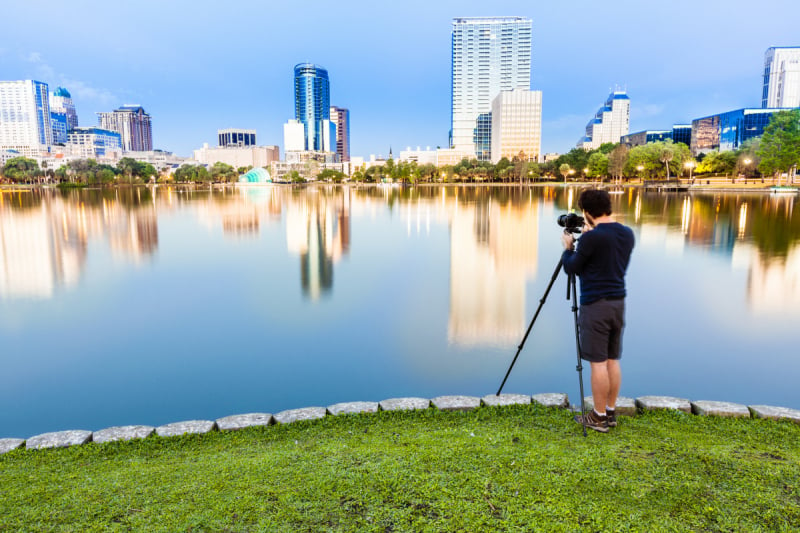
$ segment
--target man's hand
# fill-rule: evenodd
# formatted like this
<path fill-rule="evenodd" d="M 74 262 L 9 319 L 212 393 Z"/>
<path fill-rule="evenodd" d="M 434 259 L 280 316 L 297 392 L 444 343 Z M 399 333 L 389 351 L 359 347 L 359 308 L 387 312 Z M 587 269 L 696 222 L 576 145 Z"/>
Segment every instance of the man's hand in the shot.
<path fill-rule="evenodd" d="M 574 250 L 574 239 L 573 235 L 569 232 L 565 230 L 562 234 L 561 238 L 563 246 L 564 246 L 565 250 Z"/>

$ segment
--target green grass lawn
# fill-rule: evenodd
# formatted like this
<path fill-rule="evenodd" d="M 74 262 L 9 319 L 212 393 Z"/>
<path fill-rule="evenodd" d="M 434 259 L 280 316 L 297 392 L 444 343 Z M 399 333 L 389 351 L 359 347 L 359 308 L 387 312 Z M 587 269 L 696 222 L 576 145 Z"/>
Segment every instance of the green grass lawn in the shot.
<path fill-rule="evenodd" d="M 0 457 L 0 531 L 472 531 L 796 531 L 800 529 L 800 425 L 766 420 L 707 418 L 675 412 L 648 413 L 625 419 L 608 434 L 590 432 L 586 439 L 568 411 L 528 405 L 481 409 L 463 413 L 434 410 L 353 415 L 241 431 L 82 446 L 55 450 L 17 450 Z"/>

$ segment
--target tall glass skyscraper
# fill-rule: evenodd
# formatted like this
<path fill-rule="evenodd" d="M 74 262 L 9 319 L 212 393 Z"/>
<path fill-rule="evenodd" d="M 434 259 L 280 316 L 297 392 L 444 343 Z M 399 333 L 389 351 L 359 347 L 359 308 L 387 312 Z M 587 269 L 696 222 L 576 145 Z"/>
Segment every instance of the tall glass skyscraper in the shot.
<path fill-rule="evenodd" d="M 530 89 L 531 74 L 532 20 L 522 17 L 492 17 L 488 18 L 454 18 L 452 24 L 452 67 L 450 144 L 452 148 L 483 160 L 489 160 L 491 151 L 491 110 L 493 99 L 502 91 L 517 89 Z"/>
<path fill-rule="evenodd" d="M 294 66 L 295 115 L 295 119 L 304 124 L 305 136 L 305 149 L 311 151 L 318 151 L 335 152 L 335 146 L 336 138 L 335 127 L 330 120 L 330 94 L 328 73 L 326 69 L 310 63 L 303 63 Z"/>
<path fill-rule="evenodd" d="M 47 151 L 49 146 L 53 144 L 48 84 L 33 80 L 22 80 L 20 81 L 0 81 L 0 149 L 11 149 L 19 152 L 26 156 L 38 155 L 41 151 Z"/>

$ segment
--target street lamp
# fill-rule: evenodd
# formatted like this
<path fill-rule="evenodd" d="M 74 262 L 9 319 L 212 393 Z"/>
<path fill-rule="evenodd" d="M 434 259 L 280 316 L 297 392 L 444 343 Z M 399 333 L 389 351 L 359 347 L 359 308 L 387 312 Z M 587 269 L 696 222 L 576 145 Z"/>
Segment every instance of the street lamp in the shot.
<path fill-rule="evenodd" d="M 750 164 L 752 162 L 751 159 L 747 158 L 743 160 L 744 164 L 744 180 L 745 186 L 747 183 L 747 168 Z"/>
<path fill-rule="evenodd" d="M 588 168 L 584 168 L 583 171 L 584 175 L 584 179 L 586 179 L 588 176 L 589 169 Z"/>
<path fill-rule="evenodd" d="M 689 179 L 693 182 L 692 172 L 695 165 L 695 162 L 691 161 L 687 161 L 684 166 L 689 169 L 690 174 Z"/>
<path fill-rule="evenodd" d="M 642 171 L 644 170 L 644 166 L 642 165 L 638 165 L 636 168 L 639 173 L 640 179 L 640 180 L 644 181 L 642 179 Z"/>

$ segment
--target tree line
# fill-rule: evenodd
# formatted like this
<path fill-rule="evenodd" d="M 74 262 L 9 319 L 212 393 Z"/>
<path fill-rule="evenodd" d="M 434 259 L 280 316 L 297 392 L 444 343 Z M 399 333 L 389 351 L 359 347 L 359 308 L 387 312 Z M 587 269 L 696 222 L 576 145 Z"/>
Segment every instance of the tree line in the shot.
<path fill-rule="evenodd" d="M 648 180 L 690 176 L 717 175 L 762 179 L 769 177 L 780 179 L 783 174 L 792 175 L 800 161 L 800 109 L 774 113 L 762 136 L 748 140 L 735 151 L 713 151 L 693 157 L 687 145 L 669 140 L 653 142 L 633 147 L 618 143 L 607 143 L 594 150 L 575 148 L 553 160 L 544 163 L 530 162 L 523 152 L 511 159 L 503 158 L 496 163 L 463 158 L 458 164 L 439 167 L 429 163 L 387 160 L 384 164 L 357 169 L 350 176 L 351 181 L 373 183 L 389 180 L 406 183 L 429 182 L 525 182 L 539 180 L 611 179 L 620 181 L 630 179 Z M 123 157 L 115 166 L 99 163 L 92 158 L 72 161 L 55 169 L 41 168 L 35 160 L 23 157 L 8 159 L 0 172 L 5 179 L 14 183 L 36 183 L 48 180 L 77 185 L 105 185 L 148 182 L 154 179 L 181 182 L 234 182 L 253 167 L 235 168 L 220 161 L 208 168 L 203 165 L 185 164 L 168 174 L 160 173 L 150 164 Z M 341 172 L 327 168 L 318 174 L 317 179 L 338 182 L 348 178 Z M 286 176 L 289 181 L 304 181 L 297 171 Z"/>

